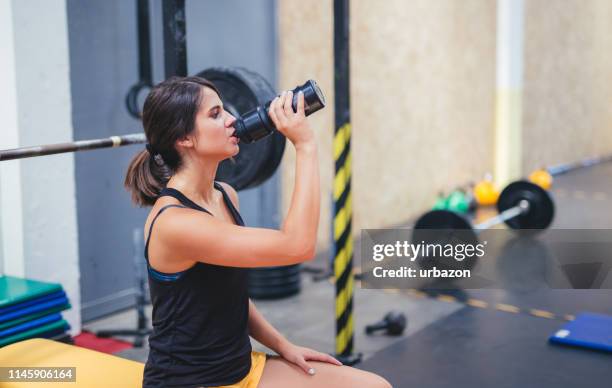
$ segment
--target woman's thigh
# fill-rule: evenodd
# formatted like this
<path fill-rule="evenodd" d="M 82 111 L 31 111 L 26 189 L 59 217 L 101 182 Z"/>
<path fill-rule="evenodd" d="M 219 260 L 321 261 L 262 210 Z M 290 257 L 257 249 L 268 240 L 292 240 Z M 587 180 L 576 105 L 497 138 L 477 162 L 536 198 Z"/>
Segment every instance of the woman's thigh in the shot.
<path fill-rule="evenodd" d="M 327 363 L 309 361 L 309 364 L 316 370 L 316 374 L 312 376 L 305 373 L 302 369 L 295 365 L 290 363 L 279 357 L 272 357 L 266 361 L 262 377 L 257 388 L 305 388 L 309 387 L 324 388 L 352 388 L 356 387 L 373 388 L 390 388 L 391 386 L 385 379 L 375 374 L 346 366 L 339 366 Z"/>

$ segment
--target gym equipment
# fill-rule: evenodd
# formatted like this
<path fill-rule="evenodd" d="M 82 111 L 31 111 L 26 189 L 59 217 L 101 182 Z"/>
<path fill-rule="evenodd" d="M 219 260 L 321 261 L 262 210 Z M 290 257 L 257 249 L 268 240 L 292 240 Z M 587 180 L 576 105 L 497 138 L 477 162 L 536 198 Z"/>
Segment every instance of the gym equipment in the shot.
<path fill-rule="evenodd" d="M 173 76 L 187 76 L 187 49 L 186 36 L 187 38 L 185 7 L 185 0 L 162 0 L 162 7 L 163 31 L 164 57 L 164 64 L 165 78 L 169 78 Z"/>
<path fill-rule="evenodd" d="M 6 307 L 31 300 L 40 297 L 48 295 L 54 292 L 60 292 L 62 288 L 61 284 L 43 282 L 9 276 L 0 276 L 0 312 Z"/>
<path fill-rule="evenodd" d="M 62 310 L 66 309 L 70 307 L 68 300 L 65 296 L 55 298 L 41 302 L 11 310 L 12 311 L 2 312 L 0 315 L 0 323 L 2 323 L 14 320 L 30 315 L 37 314 L 44 311 L 60 308 Z"/>
<path fill-rule="evenodd" d="M 448 210 L 463 213 L 468 213 L 474 211 L 477 204 L 475 200 L 471 185 L 468 187 L 460 187 L 454 190 L 446 197 L 443 192 L 440 192 L 431 210 Z"/>
<path fill-rule="evenodd" d="M 61 314 L 57 313 L 53 313 L 39 318 L 34 319 L 15 325 L 11 327 L 0 330 L 0 340 L 4 339 L 10 336 L 47 324 L 56 322 L 61 320 Z"/>
<path fill-rule="evenodd" d="M 549 191 L 552 186 L 553 180 L 552 175 L 547 171 L 543 169 L 533 171 L 528 178 L 529 181 L 538 185 L 544 189 Z"/>
<path fill-rule="evenodd" d="M 473 194 L 476 201 L 480 206 L 488 206 L 495 205 L 499 197 L 499 193 L 490 179 L 485 179 L 474 186 L 473 190 Z"/>
<path fill-rule="evenodd" d="M 279 166 L 283 155 L 286 141 L 285 137 L 277 130 L 272 135 L 253 143 L 240 144 L 240 152 L 233 158 L 223 161 L 218 168 L 216 179 L 230 184 L 237 190 L 255 187 L 269 179 Z M 197 74 L 211 81 L 219 89 L 225 109 L 235 116 L 239 117 L 272 99 L 276 94 L 274 90 L 261 75 L 243 68 L 215 67 L 203 71 Z"/>
<path fill-rule="evenodd" d="M 468 213 L 470 206 L 470 202 L 465 192 L 461 190 L 455 190 L 447 197 L 446 204 L 446 210 L 462 213 Z"/>
<path fill-rule="evenodd" d="M 146 138 L 144 134 L 130 134 L 121 136 L 112 136 L 108 138 L 70 142 L 18 148 L 5 150 L 0 150 L 0 161 L 2 161 L 32 157 L 79 151 L 103 148 L 116 147 L 142 143 L 146 143 Z"/>
<path fill-rule="evenodd" d="M 407 324 L 407 320 L 404 314 L 400 312 L 395 311 L 391 311 L 384 316 L 383 320 L 373 324 L 366 326 L 365 331 L 366 334 L 370 335 L 378 331 L 385 330 L 384 334 L 392 336 L 397 336 L 402 335 L 405 329 Z"/>
<path fill-rule="evenodd" d="M 612 352 L 612 316 L 608 315 L 591 313 L 581 313 L 572 321 L 565 324 L 564 326 L 549 337 L 549 341 L 554 344 L 568 345 L 603 351 Z"/>
<path fill-rule="evenodd" d="M 22 316 L 18 318 L 11 320 L 0 322 L 0 331 L 17 325 L 23 323 L 36 319 L 58 312 L 72 308 L 70 304 L 63 304 L 58 306 L 54 307 L 27 315 Z"/>
<path fill-rule="evenodd" d="M 71 307 L 61 285 L 7 276 L 0 276 L 0 347 L 14 342 L 33 337 L 40 337 L 71 338 L 65 333 L 69 328 L 67 322 L 62 319 L 60 312 Z"/>
<path fill-rule="evenodd" d="M 301 278 L 300 274 L 301 270 L 301 265 L 290 265 L 290 266 L 259 268 L 253 268 L 249 269 L 249 295 L 255 299 L 275 299 L 287 297 L 298 293 L 301 289 Z"/>
<path fill-rule="evenodd" d="M 553 166 L 546 168 L 549 174 L 554 177 L 560 175 L 564 174 L 568 172 L 583 168 L 589 167 L 595 165 L 612 161 L 612 155 L 606 155 L 604 156 L 599 156 L 586 158 L 572 163 L 566 163 Z"/>
<path fill-rule="evenodd" d="M 443 192 L 440 192 L 433 206 L 432 205 L 432 210 L 443 210 L 447 209 L 447 197 L 445 196 Z"/>
<path fill-rule="evenodd" d="M 526 181 L 517 181 L 508 185 L 501 193 L 497 205 L 498 215 L 476 225 L 472 225 L 462 216 L 454 212 L 443 210 L 435 210 L 426 213 L 415 222 L 414 230 L 427 229 L 472 230 L 475 238 L 476 232 L 488 229 L 498 224 L 505 223 L 512 229 L 520 229 L 541 230 L 547 228 L 553 220 L 554 214 L 554 205 L 551 197 L 546 191 L 536 184 Z"/>
<path fill-rule="evenodd" d="M 0 316 L 4 314 L 23 309 L 24 308 L 42 303 L 60 298 L 67 297 L 63 290 L 59 289 L 59 290 L 45 294 L 41 296 L 33 296 L 34 294 L 27 299 L 21 302 L 14 301 L 5 305 L 0 303 L 5 307 L 0 307 Z"/>
<path fill-rule="evenodd" d="M 539 186 L 527 181 L 518 181 L 510 184 L 501 192 L 497 206 L 500 214 L 474 226 L 461 214 L 446 210 L 435 210 L 427 212 L 416 221 L 412 235 L 412 241 L 418 242 L 425 241 L 429 243 L 450 244 L 467 244 L 475 247 L 479 242 L 477 234 L 482 231 L 505 222 L 510 228 L 520 230 L 524 233 L 533 232 L 547 228 L 553 220 L 554 214 L 554 206 L 550 195 Z M 470 269 L 474 267 L 477 260 L 476 256 L 468 257 L 461 261 L 455 260 L 445 260 L 440 257 L 434 256 L 427 260 L 418 260 L 419 265 L 423 268 L 431 268 L 435 265 L 440 269 Z M 442 230 L 437 232 L 431 230 Z"/>
<path fill-rule="evenodd" d="M 239 138 L 242 142 L 251 143 L 271 134 L 276 130 L 275 126 L 268 114 L 269 107 L 272 101 L 270 100 L 263 106 L 259 106 L 252 110 L 243 114 L 235 123 L 236 133 L 233 135 Z M 307 116 L 321 109 L 325 106 L 325 98 L 317 83 L 313 80 L 307 80 L 304 84 L 293 89 L 292 107 L 295 113 L 297 110 L 298 92 L 304 92 L 305 114 Z"/>
<path fill-rule="evenodd" d="M 130 115 L 137 119 L 141 119 L 141 108 L 138 99 L 142 92 L 151 88 L 153 83 L 152 78 L 151 50 L 150 37 L 149 12 L 149 0 L 137 0 L 137 24 L 139 56 L 138 55 L 139 65 L 139 81 L 130 88 L 125 99 L 126 108 Z"/>
<path fill-rule="evenodd" d="M 26 366 L 34 368 L 57 366 L 76 368 L 76 381 L 62 384 L 73 387 L 101 388 L 106 387 L 138 387 L 142 385 L 142 380 L 144 364 L 126 359 L 99 352 L 46 339 L 31 339 L 0 348 L 0 364 L 4 367 L 22 367 Z M 2 388 L 13 388 L 25 386 L 39 387 L 60 385 L 63 383 L 28 383 L 8 381 L 2 383 Z"/>
<path fill-rule="evenodd" d="M 64 333 L 70 329 L 70 326 L 65 320 L 61 319 L 61 320 L 52 322 L 3 338 L 0 338 L 0 347 L 17 342 L 36 337 L 40 337 L 47 338 L 55 336 L 59 334 Z"/>

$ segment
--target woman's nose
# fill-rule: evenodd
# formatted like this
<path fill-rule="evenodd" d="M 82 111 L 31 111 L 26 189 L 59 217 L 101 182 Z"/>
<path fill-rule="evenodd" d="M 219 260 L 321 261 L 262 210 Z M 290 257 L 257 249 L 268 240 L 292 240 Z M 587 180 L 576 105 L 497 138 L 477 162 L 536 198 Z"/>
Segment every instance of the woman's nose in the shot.
<path fill-rule="evenodd" d="M 236 119 L 233 115 L 228 112 L 226 112 L 226 116 L 227 115 L 225 123 L 227 127 L 230 127 L 235 123 Z"/>

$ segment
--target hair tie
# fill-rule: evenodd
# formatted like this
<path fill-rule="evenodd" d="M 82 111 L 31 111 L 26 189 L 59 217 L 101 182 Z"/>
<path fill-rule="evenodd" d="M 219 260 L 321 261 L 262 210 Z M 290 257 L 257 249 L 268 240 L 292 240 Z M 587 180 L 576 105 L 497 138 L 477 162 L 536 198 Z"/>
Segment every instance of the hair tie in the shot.
<path fill-rule="evenodd" d="M 150 155 L 158 166 L 163 166 L 165 163 L 161 154 L 155 151 L 151 145 L 147 142 L 145 146 L 146 150 L 148 151 Z"/>

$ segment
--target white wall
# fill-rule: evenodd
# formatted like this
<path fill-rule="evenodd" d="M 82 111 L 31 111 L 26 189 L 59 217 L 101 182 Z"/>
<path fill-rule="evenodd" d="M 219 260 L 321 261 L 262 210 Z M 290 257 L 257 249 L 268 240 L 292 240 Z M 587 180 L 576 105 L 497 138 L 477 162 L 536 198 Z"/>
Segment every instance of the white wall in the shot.
<path fill-rule="evenodd" d="M 0 90 L 0 115 L 4 122 L 0 139 L 0 148 L 69 141 L 73 136 L 71 117 L 70 75 L 66 7 L 65 0 L 0 0 L 0 78 L 2 86 Z M 80 301 L 77 226 L 73 154 L 65 154 L 0 163 L 0 198 L 2 267 L 5 274 L 61 283 L 68 294 L 73 308 L 63 314 L 71 325 L 73 334 L 80 332 Z"/>
<path fill-rule="evenodd" d="M 23 274 L 23 248 L 21 206 L 21 195 L 20 164 L 16 162 L 2 162 L 0 166 L 0 248 L 0 273 L 8 272 L 20 275 Z M 7 0 L 0 0 L 0 86 L 0 115 L 3 119 L 0 140 L 0 148 L 4 149 L 17 147 L 19 143 L 19 134 L 17 122 L 17 95 L 15 71 L 13 23 L 11 2 Z"/>

